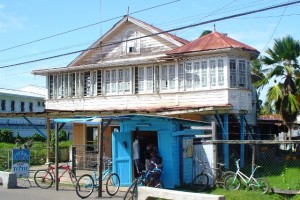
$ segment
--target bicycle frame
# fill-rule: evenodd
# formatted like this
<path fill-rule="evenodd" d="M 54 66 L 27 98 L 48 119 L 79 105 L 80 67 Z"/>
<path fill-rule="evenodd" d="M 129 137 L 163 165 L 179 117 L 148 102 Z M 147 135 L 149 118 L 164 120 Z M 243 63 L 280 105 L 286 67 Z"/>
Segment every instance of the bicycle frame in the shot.
<path fill-rule="evenodd" d="M 137 178 L 138 180 L 138 185 L 147 185 L 149 182 L 151 178 L 151 177 L 158 173 L 159 173 L 159 176 L 162 172 L 163 171 L 159 168 L 158 168 L 157 164 L 152 161 L 151 162 L 154 166 L 155 167 L 151 170 L 142 171 L 142 174 Z"/>
<path fill-rule="evenodd" d="M 61 177 L 67 172 L 69 173 L 70 169 L 70 166 L 68 164 L 66 165 L 59 166 L 59 169 L 63 169 L 64 170 L 60 176 L 58 178 L 59 181 Z M 54 171 L 55 169 L 56 168 L 52 166 L 51 163 L 46 163 L 48 166 L 48 170 L 47 168 L 48 173 L 52 173 L 55 179 L 56 176 Z"/>
<path fill-rule="evenodd" d="M 210 165 L 205 165 L 209 163 L 207 162 L 202 161 L 197 157 L 195 157 L 195 159 L 203 168 L 203 170 L 199 173 L 197 174 L 199 174 L 203 173 L 207 175 L 212 179 L 214 185 L 217 181 L 218 176 L 217 178 L 218 173 L 222 174 L 223 172 L 220 167 L 219 169 L 218 167 L 216 168 L 208 166 Z M 216 163 L 220 166 L 223 164 L 220 163 Z"/>
<path fill-rule="evenodd" d="M 109 162 L 108 165 L 109 165 L 102 173 L 102 181 L 104 181 L 112 172 L 111 166 L 109 166 L 113 163 L 111 162 Z M 98 176 L 96 168 L 98 164 L 97 163 L 95 167 L 94 165 L 95 170 L 93 170 L 92 177 L 94 180 L 94 187 L 98 187 L 99 185 L 99 176 Z"/>
<path fill-rule="evenodd" d="M 254 175 L 255 171 L 260 167 L 256 165 L 255 166 L 250 176 L 251 177 L 249 177 L 242 172 L 241 171 L 239 165 L 239 158 L 236 162 L 237 170 L 235 173 L 235 176 L 234 181 L 238 176 L 248 187 L 249 185 L 249 184 L 251 181 L 252 180 L 257 184 L 259 185 L 258 181 L 254 178 Z"/>

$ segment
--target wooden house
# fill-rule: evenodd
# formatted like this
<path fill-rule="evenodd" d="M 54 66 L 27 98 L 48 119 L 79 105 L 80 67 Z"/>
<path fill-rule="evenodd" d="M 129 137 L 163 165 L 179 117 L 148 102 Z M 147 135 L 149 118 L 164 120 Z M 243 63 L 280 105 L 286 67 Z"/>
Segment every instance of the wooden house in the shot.
<path fill-rule="evenodd" d="M 190 42 L 132 17 L 126 15 L 89 48 L 83 52 L 66 67 L 34 70 L 32 74 L 46 76 L 48 92 L 45 109 L 49 112 L 54 111 L 95 113 L 99 115 L 137 113 L 163 115 L 200 121 L 216 121 L 220 139 L 243 139 L 247 138 L 245 131 L 247 127 L 256 125 L 256 110 L 255 106 L 256 98 L 251 82 L 251 59 L 257 58 L 259 52 L 254 48 L 233 39 L 224 34 L 215 31 L 207 35 Z M 74 124 L 74 144 L 86 144 L 88 140 L 88 126 L 83 124 Z M 229 165 L 229 151 L 228 146 L 224 145 L 225 164 Z M 244 150 L 242 145 L 239 152 L 243 163 Z M 107 131 L 107 135 L 113 132 L 113 128 Z M 121 129 L 125 132 L 130 129 Z"/>

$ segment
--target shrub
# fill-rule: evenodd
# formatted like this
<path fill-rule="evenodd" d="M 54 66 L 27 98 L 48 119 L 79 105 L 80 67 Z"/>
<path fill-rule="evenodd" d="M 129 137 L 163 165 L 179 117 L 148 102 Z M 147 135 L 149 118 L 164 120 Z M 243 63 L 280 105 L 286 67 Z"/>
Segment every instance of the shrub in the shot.
<path fill-rule="evenodd" d="M 65 130 L 61 130 L 63 131 L 60 131 L 59 136 L 59 141 L 67 141 L 68 137 L 67 139 L 67 132 Z"/>
<path fill-rule="evenodd" d="M 14 143 L 13 131 L 9 129 L 0 129 L 0 142 L 9 143 Z"/>
<path fill-rule="evenodd" d="M 41 142 L 45 142 L 46 140 L 46 138 L 45 138 L 39 134 L 37 133 L 36 133 L 32 136 L 32 140 L 34 141 Z"/>

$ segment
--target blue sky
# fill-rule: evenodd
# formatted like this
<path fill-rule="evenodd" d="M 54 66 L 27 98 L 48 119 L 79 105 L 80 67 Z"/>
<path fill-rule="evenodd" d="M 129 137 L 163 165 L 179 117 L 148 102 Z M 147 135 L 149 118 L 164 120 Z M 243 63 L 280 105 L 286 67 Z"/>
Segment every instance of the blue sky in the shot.
<path fill-rule="evenodd" d="M 117 22 L 120 18 L 85 28 L 65 34 L 25 45 L 23 44 L 105 20 L 126 15 L 129 7 L 130 13 L 168 3 L 169 4 L 134 14 L 132 16 L 159 28 L 166 30 L 214 19 L 284 3 L 293 2 L 291 0 L 168 0 L 84 0 L 0 0 L 0 84 L 0 88 L 19 89 L 28 85 L 45 86 L 45 78 L 31 75 L 31 70 L 56 67 L 64 67 L 78 55 L 72 55 L 44 61 L 6 68 L 1 67 L 9 65 L 80 50 L 88 47 Z M 294 5 L 214 23 L 217 31 L 226 33 L 231 37 L 255 48 L 262 53 L 265 51 L 266 47 L 271 47 L 275 38 L 280 38 L 289 34 L 296 39 L 300 39 L 300 30 L 299 26 L 300 16 L 300 4 Z M 213 30 L 213 23 L 199 26 L 172 33 L 189 40 L 195 40 L 203 30 Z M 22 45 L 8 50 L 4 49 Z"/>

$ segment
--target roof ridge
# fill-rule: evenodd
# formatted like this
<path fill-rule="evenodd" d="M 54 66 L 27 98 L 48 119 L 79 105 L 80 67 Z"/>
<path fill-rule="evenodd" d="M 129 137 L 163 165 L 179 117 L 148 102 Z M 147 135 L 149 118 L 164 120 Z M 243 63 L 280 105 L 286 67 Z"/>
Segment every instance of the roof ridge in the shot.
<path fill-rule="evenodd" d="M 223 37 L 225 37 L 231 40 L 233 40 L 231 38 L 224 34 L 216 31 L 212 33 L 216 33 L 219 35 L 217 36 L 221 36 L 220 37 L 224 43 L 225 43 L 229 46 L 232 46 L 229 42 L 224 39 Z"/>
<path fill-rule="evenodd" d="M 185 44 L 189 43 L 191 41 L 189 41 L 185 39 L 170 33 L 165 31 L 161 29 L 146 22 L 140 20 L 136 18 L 129 16 L 125 16 L 127 17 L 137 21 L 146 25 L 159 32 L 163 32 L 162 34 L 166 35 L 179 42 Z"/>

